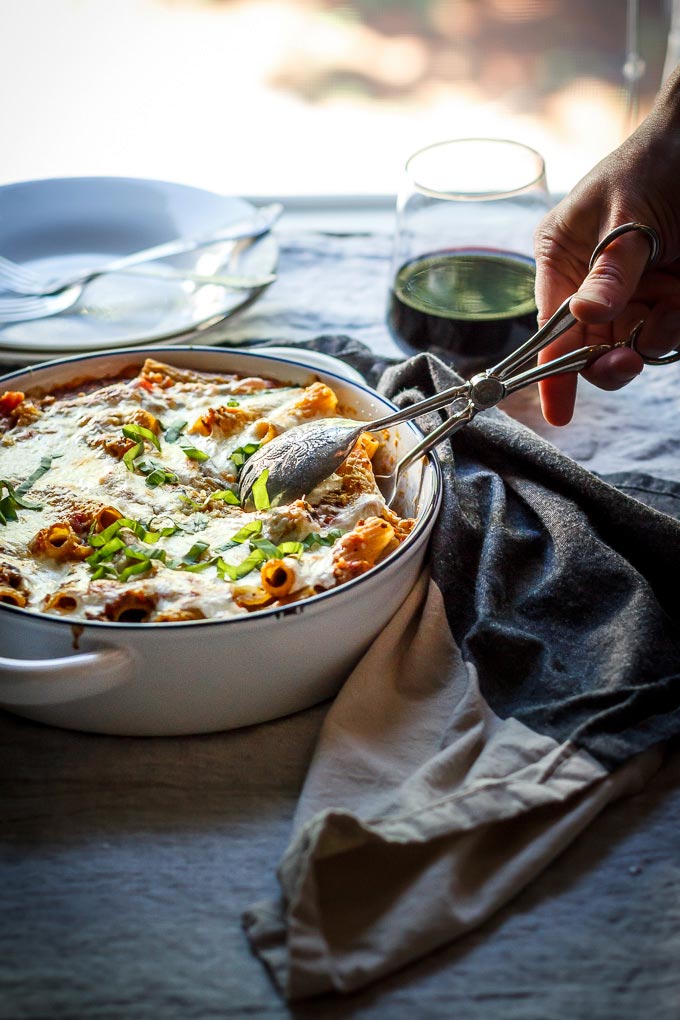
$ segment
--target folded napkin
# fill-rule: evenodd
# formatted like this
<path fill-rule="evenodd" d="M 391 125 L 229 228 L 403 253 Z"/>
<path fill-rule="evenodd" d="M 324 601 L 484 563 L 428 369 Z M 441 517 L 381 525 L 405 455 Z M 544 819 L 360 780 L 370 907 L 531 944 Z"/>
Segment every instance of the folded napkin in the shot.
<path fill-rule="evenodd" d="M 243 918 L 248 937 L 286 999 L 357 989 L 478 926 L 556 857 L 611 800 L 639 789 L 659 765 L 663 741 L 680 732 L 680 522 L 643 501 L 680 509 L 680 486 L 641 476 L 617 476 L 618 487 L 586 470 L 497 409 L 481 415 L 440 449 L 444 475 L 444 505 L 433 535 L 430 566 L 396 616 L 355 669 L 328 712 L 298 806 L 291 843 L 279 867 L 280 900 L 256 905 Z M 311 345 L 345 357 L 373 378 L 381 370 L 379 389 L 402 405 L 456 383 L 457 376 L 429 354 L 387 367 L 355 343 L 335 338 Z M 438 423 L 439 412 L 423 424 Z"/>

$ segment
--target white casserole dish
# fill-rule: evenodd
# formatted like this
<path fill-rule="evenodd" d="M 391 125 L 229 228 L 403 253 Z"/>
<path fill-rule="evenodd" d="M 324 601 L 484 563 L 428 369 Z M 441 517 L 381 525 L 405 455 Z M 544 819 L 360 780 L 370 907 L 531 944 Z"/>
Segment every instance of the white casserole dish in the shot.
<path fill-rule="evenodd" d="M 441 498 L 441 472 L 433 457 L 407 472 L 400 511 L 419 518 L 414 530 L 394 554 L 367 573 L 343 585 L 282 609 L 266 609 L 241 618 L 168 623 L 132 624 L 91 621 L 75 623 L 61 617 L 0 603 L 0 707 L 38 721 L 69 728 L 120 735 L 174 735 L 215 731 L 252 724 L 303 709 L 334 694 L 352 668 L 409 594 L 421 569 Z M 2 377 L 1 389 L 46 390 L 74 381 L 111 375 L 150 356 L 171 364 L 206 371 L 261 375 L 306 385 L 317 378 L 329 384 L 353 417 L 371 419 L 383 414 L 394 405 L 362 383 L 339 362 L 313 353 L 305 365 L 305 353 L 222 350 L 204 347 L 151 347 L 63 359 Z M 391 432 L 392 453 L 400 457 L 421 438 L 419 430 L 409 423 Z"/>

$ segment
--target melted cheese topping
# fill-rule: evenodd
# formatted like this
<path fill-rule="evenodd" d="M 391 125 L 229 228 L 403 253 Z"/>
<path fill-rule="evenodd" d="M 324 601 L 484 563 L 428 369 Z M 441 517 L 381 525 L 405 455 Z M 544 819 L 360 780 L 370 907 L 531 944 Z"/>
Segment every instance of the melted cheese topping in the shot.
<path fill-rule="evenodd" d="M 182 370 L 148 359 L 137 376 L 81 385 L 77 391 L 29 397 L 16 392 L 0 395 L 0 601 L 79 619 L 148 622 L 224 618 L 303 599 L 359 575 L 399 545 L 414 525 L 386 508 L 370 467 L 375 441 L 359 444 L 339 471 L 301 501 L 270 509 L 265 498 L 253 513 L 241 509 L 236 495 L 240 467 L 257 446 L 306 419 L 333 416 L 338 400 L 322 382 L 304 388 L 255 377 L 217 376 Z"/>

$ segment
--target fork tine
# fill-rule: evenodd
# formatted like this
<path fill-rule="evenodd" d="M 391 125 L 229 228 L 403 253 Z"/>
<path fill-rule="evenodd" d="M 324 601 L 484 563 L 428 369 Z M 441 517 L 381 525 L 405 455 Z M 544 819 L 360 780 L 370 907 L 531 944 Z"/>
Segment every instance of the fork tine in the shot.
<path fill-rule="evenodd" d="M 41 285 L 42 281 L 39 275 L 31 270 L 12 261 L 4 257 L 0 256 L 0 281 L 12 287 L 14 285 L 21 287 L 32 288 L 33 290 Z"/>
<path fill-rule="evenodd" d="M 0 314 L 7 316 L 13 314 L 21 314 L 33 311 L 43 306 L 43 302 L 37 299 L 27 298 L 25 301 L 20 299 L 0 299 Z"/>
<path fill-rule="evenodd" d="M 0 297 L 0 323 L 7 323 L 51 316 L 65 310 L 75 304 L 81 289 L 72 288 L 57 295 L 9 298 Z"/>
<path fill-rule="evenodd" d="M 46 302 L 46 298 L 34 295 L 28 296 L 8 296 L 0 295 L 0 307 L 3 311 L 24 310 L 33 307 L 39 307 Z"/>

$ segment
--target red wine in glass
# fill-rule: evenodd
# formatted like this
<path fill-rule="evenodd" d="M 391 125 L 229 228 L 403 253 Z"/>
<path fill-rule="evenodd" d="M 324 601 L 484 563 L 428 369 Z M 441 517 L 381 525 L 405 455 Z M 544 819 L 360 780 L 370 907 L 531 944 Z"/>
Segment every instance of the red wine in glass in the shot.
<path fill-rule="evenodd" d="M 534 295 L 535 267 L 533 259 L 516 253 L 487 248 L 441 249 L 405 262 L 397 272 L 390 295 L 387 323 L 396 341 L 408 350 L 429 350 L 439 355 L 467 374 L 490 366 L 532 334 L 537 328 L 536 308 Z"/>

